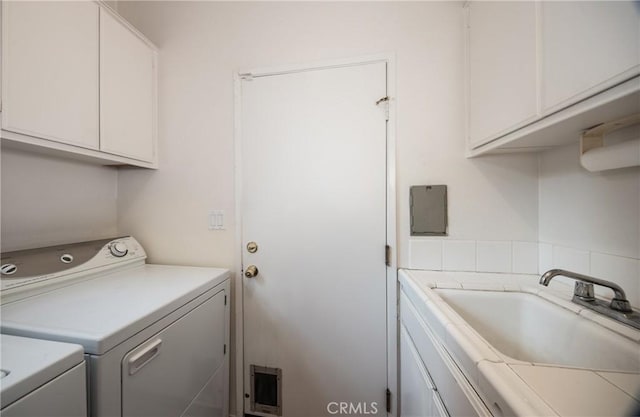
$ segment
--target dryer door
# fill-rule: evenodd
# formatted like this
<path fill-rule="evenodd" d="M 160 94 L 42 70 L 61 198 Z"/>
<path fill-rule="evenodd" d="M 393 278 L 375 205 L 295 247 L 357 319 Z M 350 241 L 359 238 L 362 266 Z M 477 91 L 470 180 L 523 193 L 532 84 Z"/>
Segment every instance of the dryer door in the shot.
<path fill-rule="evenodd" d="M 182 414 L 196 398 L 219 398 L 214 391 L 207 396 L 198 395 L 206 385 L 209 390 L 220 389 L 208 383 L 216 371 L 223 363 L 225 355 L 225 292 L 221 291 L 185 315 L 126 354 L 122 361 L 121 371 L 122 379 L 122 408 L 123 416 L 167 416 L 174 417 Z M 222 415 L 220 410 L 214 409 L 222 406 L 212 403 L 200 405 L 207 409 L 207 415 Z"/>

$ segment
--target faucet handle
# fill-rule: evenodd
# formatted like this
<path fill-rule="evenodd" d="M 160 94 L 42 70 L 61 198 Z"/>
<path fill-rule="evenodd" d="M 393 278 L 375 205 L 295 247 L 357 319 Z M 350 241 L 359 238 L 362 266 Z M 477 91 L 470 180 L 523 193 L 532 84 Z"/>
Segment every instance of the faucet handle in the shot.
<path fill-rule="evenodd" d="M 612 299 L 610 304 L 610 308 L 617 311 L 625 313 L 630 313 L 633 311 L 632 309 L 629 301 L 625 299 L 619 299 L 613 298 L 615 299 Z"/>
<path fill-rule="evenodd" d="M 574 291 L 574 296 L 579 298 L 585 301 L 595 301 L 594 284 L 578 280 L 575 282 Z"/>
<path fill-rule="evenodd" d="M 574 289 L 574 298 L 578 298 L 584 301 L 591 302 L 595 301 L 594 284 L 581 281 L 576 281 Z M 610 307 L 611 309 L 625 313 L 633 312 L 631 306 L 628 300 L 624 299 L 616 298 L 611 299 Z"/>

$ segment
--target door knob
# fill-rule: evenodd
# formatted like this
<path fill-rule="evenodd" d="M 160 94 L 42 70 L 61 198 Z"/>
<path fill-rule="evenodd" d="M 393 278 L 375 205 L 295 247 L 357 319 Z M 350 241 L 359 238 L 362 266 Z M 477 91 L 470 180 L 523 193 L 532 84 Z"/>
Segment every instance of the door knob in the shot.
<path fill-rule="evenodd" d="M 247 267 L 245 271 L 245 276 L 248 278 L 253 278 L 258 275 L 259 271 L 257 267 L 255 265 L 251 265 Z"/>

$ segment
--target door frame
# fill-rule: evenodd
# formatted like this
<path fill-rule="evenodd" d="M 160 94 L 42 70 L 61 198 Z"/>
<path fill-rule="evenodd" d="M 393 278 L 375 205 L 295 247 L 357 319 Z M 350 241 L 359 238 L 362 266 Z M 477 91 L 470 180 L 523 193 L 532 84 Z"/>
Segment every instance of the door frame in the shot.
<path fill-rule="evenodd" d="M 329 60 L 305 64 L 249 69 L 234 72 L 234 137 L 235 167 L 234 171 L 235 193 L 235 237 L 236 242 L 233 280 L 235 324 L 235 385 L 236 417 L 244 417 L 244 374 L 243 285 L 242 264 L 243 251 L 242 244 L 242 156 L 241 152 L 242 128 L 242 80 L 247 77 L 259 77 L 367 64 L 382 62 L 387 63 L 387 81 L 388 111 L 386 151 L 387 155 L 386 178 L 386 244 L 391 247 L 390 265 L 386 269 L 386 283 L 387 291 L 386 298 L 387 352 L 387 386 L 391 392 L 391 410 L 388 416 L 398 416 L 398 399 L 399 395 L 398 384 L 398 283 L 397 279 L 396 200 L 396 115 L 397 107 L 395 53 L 383 53 L 350 58 Z"/>

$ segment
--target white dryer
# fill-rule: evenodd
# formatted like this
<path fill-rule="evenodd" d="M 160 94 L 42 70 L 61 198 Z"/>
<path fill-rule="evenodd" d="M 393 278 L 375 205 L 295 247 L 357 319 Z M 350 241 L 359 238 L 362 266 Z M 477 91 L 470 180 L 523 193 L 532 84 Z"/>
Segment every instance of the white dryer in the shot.
<path fill-rule="evenodd" d="M 83 346 L 87 366 L 89 416 L 228 416 L 229 330 L 229 273 L 226 269 L 145 264 L 146 254 L 140 244 L 131 237 L 118 238 L 2 254 L 2 298 L 0 326 L 2 333 L 33 338 L 75 343 Z"/>
<path fill-rule="evenodd" d="M 38 416 L 61 417 L 82 417 L 87 415 L 86 398 L 85 366 L 82 347 L 78 345 L 5 335 L 0 335 L 0 388 L 1 408 L 0 413 L 3 417 Z"/>

